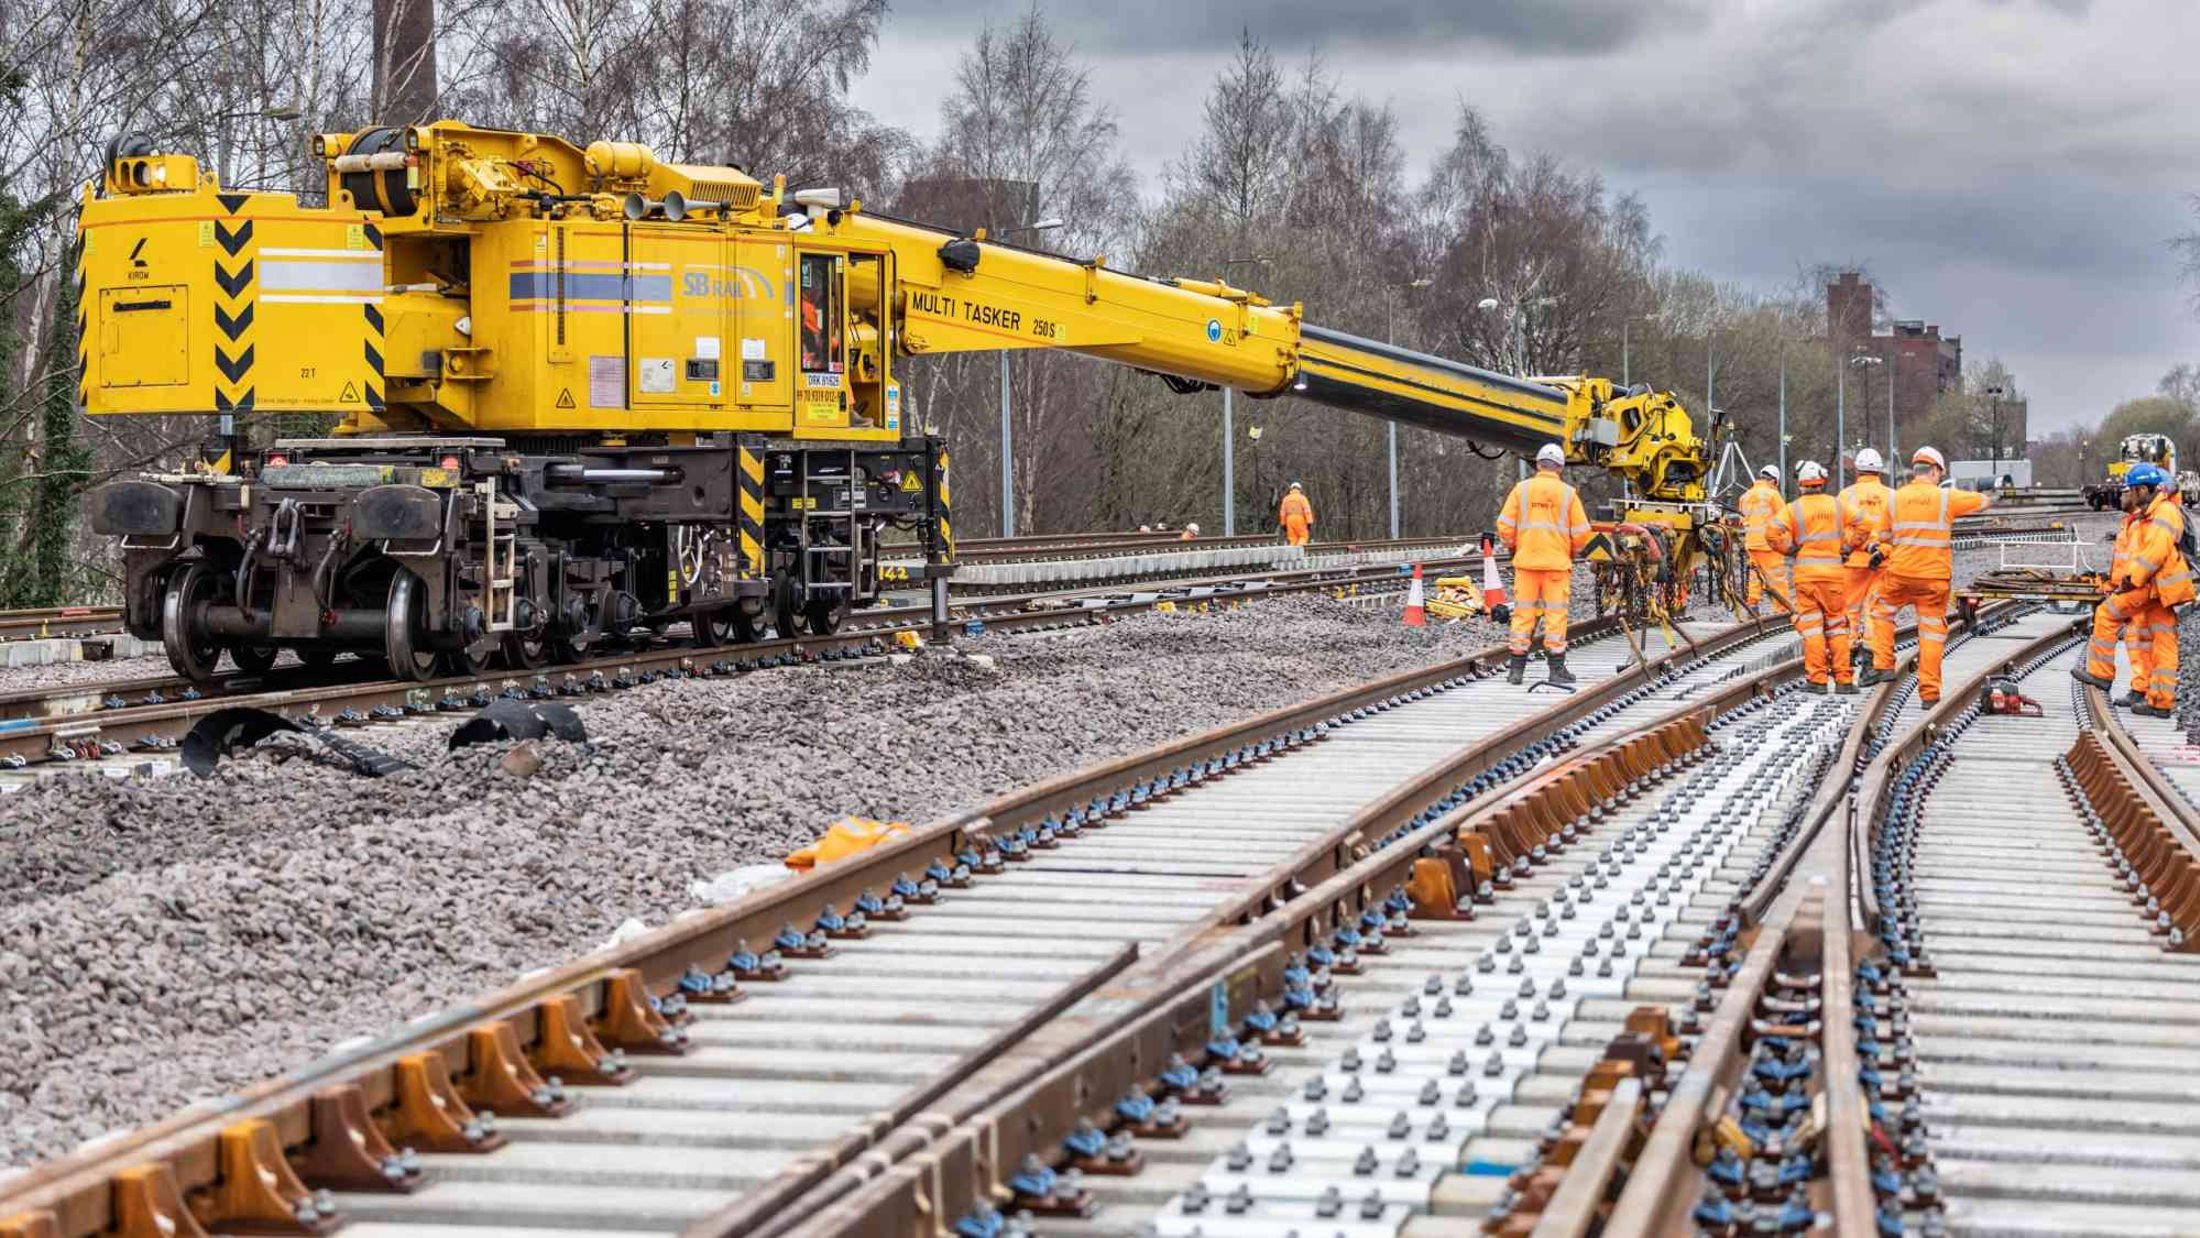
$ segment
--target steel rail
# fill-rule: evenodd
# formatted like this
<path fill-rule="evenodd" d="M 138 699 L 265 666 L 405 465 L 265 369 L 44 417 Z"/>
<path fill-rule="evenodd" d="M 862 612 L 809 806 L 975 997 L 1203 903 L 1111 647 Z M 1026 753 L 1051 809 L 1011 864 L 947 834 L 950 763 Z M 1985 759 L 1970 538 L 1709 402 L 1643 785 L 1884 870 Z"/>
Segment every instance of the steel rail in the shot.
<path fill-rule="evenodd" d="M 113 1221 L 116 1193 L 134 1167 L 182 1192 L 217 1181 L 222 1133 L 248 1120 L 268 1123 L 280 1148 L 300 1148 L 331 1136 L 328 1113 L 315 1098 L 340 1095 L 358 1100 L 360 1113 L 394 1104 L 423 1077 L 446 1081 L 490 1063 L 479 1056 L 479 1033 L 507 1027 L 520 1049 L 532 1049 L 582 1023 L 607 1048 L 646 1049 L 661 1029 L 635 1010 L 642 996 L 672 991 L 692 967 L 715 972 L 748 941 L 768 942 L 781 925 L 815 923 L 822 913 L 852 911 L 860 897 L 889 886 L 898 873 L 919 872 L 938 859 L 993 846 L 1039 821 L 1146 780 L 1272 742 L 1283 745 L 1326 719 L 1465 676 L 1492 674 L 1505 649 L 1500 645 L 1271 711 L 1035 784 L 971 811 L 950 816 L 859 854 L 546 970 L 384 1036 L 178 1115 L 63 1156 L 0 1183 L 0 1224 L 9 1216 L 51 1213 L 57 1234 L 97 1234 Z M 1605 617 L 1577 627 L 1583 638 L 1610 632 L 1615 622 Z M 635 1033 L 638 1020 L 643 1040 L 622 1039 L 615 1029 Z"/>

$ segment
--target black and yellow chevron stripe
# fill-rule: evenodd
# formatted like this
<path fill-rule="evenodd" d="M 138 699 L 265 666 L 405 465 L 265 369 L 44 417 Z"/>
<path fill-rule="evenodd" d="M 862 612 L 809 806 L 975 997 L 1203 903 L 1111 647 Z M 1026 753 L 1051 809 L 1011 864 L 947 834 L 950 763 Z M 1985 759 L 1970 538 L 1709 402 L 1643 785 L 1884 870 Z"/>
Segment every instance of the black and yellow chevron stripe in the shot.
<path fill-rule="evenodd" d="M 383 315 L 378 305 L 366 304 L 362 306 L 364 321 L 364 359 L 366 371 L 362 378 L 361 391 L 370 410 L 378 414 L 385 410 L 385 325 Z M 382 234 L 377 226 L 370 222 L 362 225 L 365 241 L 378 254 L 382 252 L 384 243 Z"/>
<path fill-rule="evenodd" d="M 764 466 L 760 445 L 743 440 L 738 447 L 737 481 L 738 485 L 737 520 L 741 564 L 740 576 L 745 579 L 759 578 L 763 573 Z"/>
<path fill-rule="evenodd" d="M 943 445 L 937 452 L 936 465 L 937 506 L 936 525 L 937 538 L 944 558 L 951 561 L 954 557 L 955 545 L 950 521 L 951 509 L 949 454 Z"/>
<path fill-rule="evenodd" d="M 78 403 L 80 408 L 88 406 L 90 401 L 91 382 L 89 316 L 89 309 L 86 303 L 87 279 L 85 268 L 87 244 L 78 242 L 74 274 L 78 367 Z"/>
<path fill-rule="evenodd" d="M 257 296 L 256 247 L 253 220 L 233 218 L 249 199 L 249 195 L 225 193 L 216 196 L 227 218 L 213 220 L 215 305 L 214 363 L 217 374 L 213 389 L 217 413 L 249 413 L 253 408 L 256 394 L 251 372 L 255 361 L 254 321 Z"/>

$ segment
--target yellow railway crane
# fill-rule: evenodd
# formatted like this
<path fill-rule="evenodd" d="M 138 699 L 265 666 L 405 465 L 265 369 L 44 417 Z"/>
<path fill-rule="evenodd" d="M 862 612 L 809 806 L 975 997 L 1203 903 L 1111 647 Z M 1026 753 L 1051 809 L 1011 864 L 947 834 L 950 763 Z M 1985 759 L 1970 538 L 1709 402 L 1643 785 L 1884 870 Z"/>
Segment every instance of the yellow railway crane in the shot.
<path fill-rule="evenodd" d="M 665 162 L 643 147 L 443 123 L 318 136 L 326 206 L 281 193 L 226 190 L 192 158 L 135 138 L 119 142 L 81 205 L 81 397 L 89 414 L 333 414 L 339 423 L 326 437 L 279 440 L 251 458 L 114 482 L 90 497 L 92 524 L 124 549 L 130 630 L 163 643 L 179 672 L 205 678 L 225 649 L 249 669 L 289 647 L 315 662 L 346 648 L 385 658 L 401 677 L 476 671 L 496 654 L 518 669 L 574 656 L 604 637 L 687 619 L 703 643 L 830 629 L 881 594 L 877 539 L 890 528 L 916 532 L 941 621 L 953 558 L 947 447 L 904 412 L 898 368 L 909 357 L 1006 348 L 1067 349 L 1157 373 L 1180 392 L 1227 385 L 1257 397 L 1295 395 L 1525 454 L 1551 440 L 1626 483 L 1613 525 L 1691 554 L 1704 519 L 1704 447 L 1673 397 L 1596 378 L 1517 379 L 1304 324 L 1301 313 L 1220 281 L 1158 280 L 870 213 L 835 192 L 768 187 L 735 168 Z"/>

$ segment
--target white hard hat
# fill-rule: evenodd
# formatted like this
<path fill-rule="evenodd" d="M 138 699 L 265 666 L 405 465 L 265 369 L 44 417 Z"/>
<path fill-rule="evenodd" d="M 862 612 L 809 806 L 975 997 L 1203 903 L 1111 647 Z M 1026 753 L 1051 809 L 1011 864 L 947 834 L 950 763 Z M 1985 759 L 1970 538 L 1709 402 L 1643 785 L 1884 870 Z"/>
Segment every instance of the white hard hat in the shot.
<path fill-rule="evenodd" d="M 1289 483 L 1289 489 L 1294 490 L 1300 490 L 1303 488 L 1300 482 L 1295 480 Z"/>
<path fill-rule="evenodd" d="M 1535 458 L 1538 465 L 1548 464 L 1562 467 L 1566 461 L 1564 449 L 1556 443 L 1549 443 L 1541 447 L 1537 452 Z"/>
<path fill-rule="evenodd" d="M 1778 466 L 1769 464 L 1759 469 L 1759 477 L 1773 481 L 1776 485 L 1781 479 L 1781 473 Z"/>
<path fill-rule="evenodd" d="M 1823 484 L 1827 479 L 1827 473 L 1823 466 L 1814 461 L 1805 461 L 1797 468 L 1797 481 L 1802 484 Z"/>
<path fill-rule="evenodd" d="M 1935 448 L 1928 446 L 1924 446 L 1917 449 L 1911 458 L 1912 465 L 1929 464 L 1940 469 L 1944 472 L 1947 470 L 1947 463 L 1944 456 Z"/>
<path fill-rule="evenodd" d="M 1200 530 L 1200 526 L 1195 522 L 1191 522 L 1184 525 L 1184 530 L 1193 534 L 1198 534 Z"/>
<path fill-rule="evenodd" d="M 1867 447 L 1859 450 L 1855 458 L 1855 469 L 1861 473 L 1884 473 L 1884 461 L 1880 454 L 1874 449 Z"/>

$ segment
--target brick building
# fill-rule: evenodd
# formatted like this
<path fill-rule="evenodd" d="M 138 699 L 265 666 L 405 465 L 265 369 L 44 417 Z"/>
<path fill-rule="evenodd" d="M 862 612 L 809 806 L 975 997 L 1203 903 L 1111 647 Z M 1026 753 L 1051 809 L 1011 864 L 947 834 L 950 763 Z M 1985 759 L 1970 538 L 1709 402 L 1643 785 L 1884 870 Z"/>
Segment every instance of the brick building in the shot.
<path fill-rule="evenodd" d="M 1960 391 L 1963 385 L 1961 337 L 1941 335 L 1939 326 L 1917 319 L 1893 320 L 1887 334 L 1874 333 L 1875 289 L 1855 272 L 1844 272 L 1826 286 L 1828 320 L 1832 346 L 1837 356 L 1869 355 L 1878 357 L 1882 364 L 1865 371 L 1851 370 L 1851 397 L 1860 398 L 1859 381 L 1874 408 L 1884 409 L 1886 376 L 1891 368 L 1895 383 L 1895 404 L 1898 428 L 1924 418 L 1942 393 Z"/>

